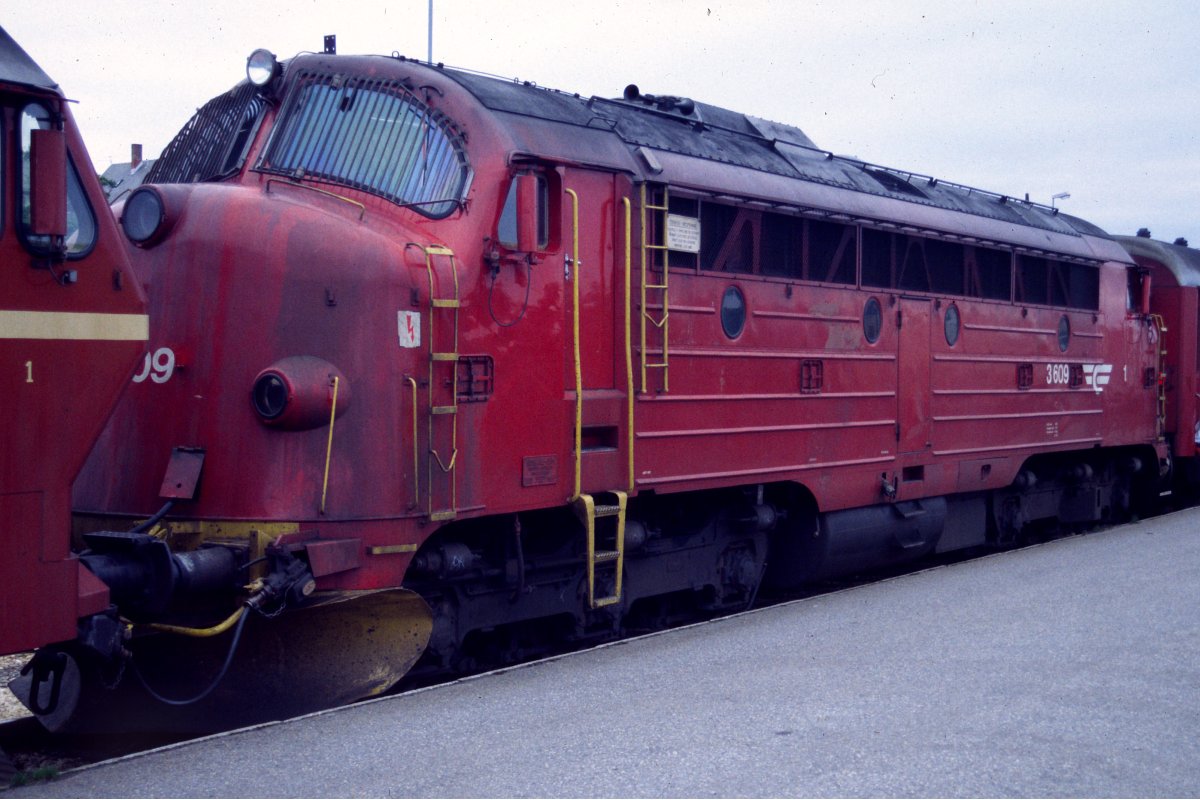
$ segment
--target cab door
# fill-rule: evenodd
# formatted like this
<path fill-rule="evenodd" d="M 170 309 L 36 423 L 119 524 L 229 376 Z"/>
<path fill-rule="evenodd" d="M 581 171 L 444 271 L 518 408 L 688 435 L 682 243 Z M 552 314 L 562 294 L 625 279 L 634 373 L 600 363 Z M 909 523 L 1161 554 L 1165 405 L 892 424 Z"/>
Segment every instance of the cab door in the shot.
<path fill-rule="evenodd" d="M 564 240 L 563 277 L 565 286 L 564 323 L 569 332 L 564 362 L 565 395 L 575 408 L 572 412 L 571 450 L 579 449 L 580 492 L 607 491 L 625 484 L 627 468 L 622 464 L 626 427 L 624 376 L 618 383 L 617 353 L 624 351 L 617 334 L 624 310 L 617 288 L 619 269 L 616 242 L 624 242 L 623 216 L 614 213 L 619 204 L 616 175 L 588 170 L 567 170 L 564 175 Z"/>

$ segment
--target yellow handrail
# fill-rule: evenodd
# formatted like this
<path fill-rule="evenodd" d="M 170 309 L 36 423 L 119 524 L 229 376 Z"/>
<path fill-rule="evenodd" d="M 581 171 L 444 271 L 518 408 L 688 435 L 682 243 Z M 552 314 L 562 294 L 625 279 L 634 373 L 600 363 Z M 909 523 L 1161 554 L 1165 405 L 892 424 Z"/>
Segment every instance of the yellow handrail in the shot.
<path fill-rule="evenodd" d="M 412 413 L 413 468 L 414 493 L 413 498 L 413 506 L 417 508 L 420 504 L 419 475 L 419 452 L 418 429 L 418 383 L 412 376 L 406 376 L 405 380 L 411 387 Z"/>
<path fill-rule="evenodd" d="M 320 513 L 324 515 L 326 507 L 327 489 L 333 437 L 335 418 L 336 420 L 336 407 L 339 384 L 339 377 L 335 375 L 333 379 L 333 392 L 330 416 L 328 439 L 327 440 L 327 450 L 325 462 L 322 494 L 320 508 Z"/>
<path fill-rule="evenodd" d="M 564 191 L 572 197 L 572 218 L 573 234 L 571 264 L 575 274 L 571 277 L 573 297 L 573 349 L 575 396 L 574 455 L 574 479 L 573 492 L 570 498 L 571 502 L 580 497 L 581 491 L 582 408 L 582 380 L 580 347 L 579 260 L 579 198 L 575 191 L 569 188 Z"/>
<path fill-rule="evenodd" d="M 632 360 L 632 342 L 631 319 L 632 302 L 631 287 L 632 255 L 632 225 L 631 202 L 628 197 L 622 197 L 625 223 L 625 269 L 624 282 L 625 304 L 625 353 L 627 404 L 627 434 L 628 488 L 631 493 L 634 489 L 635 478 L 634 451 L 635 434 L 634 425 L 634 386 Z"/>

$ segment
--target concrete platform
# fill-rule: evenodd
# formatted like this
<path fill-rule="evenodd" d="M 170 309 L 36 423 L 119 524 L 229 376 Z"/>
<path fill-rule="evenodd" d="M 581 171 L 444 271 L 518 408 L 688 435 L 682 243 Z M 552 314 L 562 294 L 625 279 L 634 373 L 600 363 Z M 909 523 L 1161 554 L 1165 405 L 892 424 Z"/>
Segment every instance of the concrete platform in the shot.
<path fill-rule="evenodd" d="M 67 774 L 55 782 L 11 791 L 11 797 L 307 796 L 1196 796 L 1200 793 L 1200 511 L 1192 510 L 1108 531 L 938 569 L 346 709 L 212 738 Z"/>

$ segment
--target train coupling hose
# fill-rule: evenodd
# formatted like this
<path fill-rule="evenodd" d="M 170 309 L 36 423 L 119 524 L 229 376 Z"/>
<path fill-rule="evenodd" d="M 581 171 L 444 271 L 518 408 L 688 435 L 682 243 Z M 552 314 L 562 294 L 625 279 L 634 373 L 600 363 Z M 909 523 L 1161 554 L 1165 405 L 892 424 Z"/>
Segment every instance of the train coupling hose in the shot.
<path fill-rule="evenodd" d="M 296 557 L 283 546 L 275 544 L 268 546 L 266 553 L 272 567 L 262 581 L 256 592 L 245 602 L 248 607 L 267 616 L 274 616 L 287 607 L 296 607 L 302 605 L 316 588 L 316 582 L 308 565 Z"/>

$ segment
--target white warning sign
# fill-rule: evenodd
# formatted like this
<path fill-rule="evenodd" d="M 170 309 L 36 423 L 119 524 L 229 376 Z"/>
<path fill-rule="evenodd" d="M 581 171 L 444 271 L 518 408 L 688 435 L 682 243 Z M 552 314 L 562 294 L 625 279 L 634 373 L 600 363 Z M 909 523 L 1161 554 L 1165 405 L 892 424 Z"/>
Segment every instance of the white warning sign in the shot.
<path fill-rule="evenodd" d="M 667 214 L 667 246 L 669 250 L 692 253 L 698 253 L 700 249 L 701 237 L 700 219 L 679 215 Z"/>
<path fill-rule="evenodd" d="M 403 348 L 416 348 L 420 346 L 420 313 L 415 311 L 398 311 L 398 323 L 399 345 Z"/>

